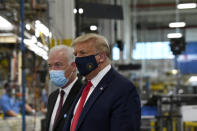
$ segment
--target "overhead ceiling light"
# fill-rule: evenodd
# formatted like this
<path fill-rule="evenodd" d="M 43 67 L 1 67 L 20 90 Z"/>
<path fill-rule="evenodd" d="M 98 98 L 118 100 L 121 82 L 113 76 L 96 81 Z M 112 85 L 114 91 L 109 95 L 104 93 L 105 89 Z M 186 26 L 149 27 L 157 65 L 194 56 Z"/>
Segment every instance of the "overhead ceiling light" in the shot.
<path fill-rule="evenodd" d="M 13 26 L 9 21 L 4 18 L 5 17 L 0 16 L 0 24 L 1 22 L 0 26 L 0 30 L 4 30 L 9 31 L 13 30 Z"/>
<path fill-rule="evenodd" d="M 51 39 L 52 35 L 52 32 L 49 32 L 49 36 Z"/>
<path fill-rule="evenodd" d="M 47 51 L 49 50 L 49 49 L 45 44 L 43 48 L 43 49 Z"/>
<path fill-rule="evenodd" d="M 175 28 L 184 27 L 186 26 L 186 23 L 184 22 L 171 22 L 173 23 L 169 23 L 169 27 L 171 28 Z"/>
<path fill-rule="evenodd" d="M 176 75 L 178 72 L 178 70 L 174 69 L 170 71 L 172 72 L 171 73 L 174 75 Z"/>
<path fill-rule="evenodd" d="M 33 43 L 37 43 L 37 38 L 34 36 L 33 35 L 31 39 Z"/>
<path fill-rule="evenodd" d="M 25 27 L 27 30 L 30 30 L 31 28 L 30 24 L 26 24 Z"/>
<path fill-rule="evenodd" d="M 38 45 L 40 45 L 42 44 L 38 42 L 34 43 L 36 42 L 32 39 L 24 39 L 24 43 L 27 47 L 29 50 L 33 51 L 33 52 L 41 57 L 46 60 L 48 59 L 48 55 L 47 51 L 43 48 Z"/>
<path fill-rule="evenodd" d="M 11 33 L 0 33 L 0 37 L 3 36 L 1 37 L 8 36 L 15 36 L 15 34 Z"/>
<path fill-rule="evenodd" d="M 182 36 L 182 34 L 180 33 L 169 33 L 167 36 L 167 38 L 171 39 L 172 38 L 181 38 Z"/>
<path fill-rule="evenodd" d="M 35 35 L 38 39 L 40 37 L 40 33 L 37 28 L 36 30 L 35 28 Z"/>
<path fill-rule="evenodd" d="M 49 29 L 43 24 L 38 20 L 35 21 L 35 26 L 37 30 L 41 32 L 46 36 L 48 37 L 49 35 Z"/>
<path fill-rule="evenodd" d="M 75 14 L 77 13 L 77 9 L 75 7 L 73 10 L 74 15 Z"/>
<path fill-rule="evenodd" d="M 91 25 L 90 28 L 91 31 L 96 31 L 97 30 L 97 26 L 93 25 Z"/>
<path fill-rule="evenodd" d="M 188 81 L 187 81 L 189 85 L 193 86 L 197 86 L 197 76 L 191 76 Z"/>
<path fill-rule="evenodd" d="M 197 76 L 192 76 L 189 78 L 189 82 L 197 82 Z"/>
<path fill-rule="evenodd" d="M 189 9 L 196 8 L 197 6 L 197 4 L 195 3 L 185 3 L 183 4 L 178 4 L 177 7 L 179 9 Z"/>
<path fill-rule="evenodd" d="M 37 42 L 37 45 L 42 48 L 43 48 L 43 44 L 41 42 Z"/>
<path fill-rule="evenodd" d="M 79 8 L 79 14 L 83 14 L 83 9 L 81 8 Z"/>

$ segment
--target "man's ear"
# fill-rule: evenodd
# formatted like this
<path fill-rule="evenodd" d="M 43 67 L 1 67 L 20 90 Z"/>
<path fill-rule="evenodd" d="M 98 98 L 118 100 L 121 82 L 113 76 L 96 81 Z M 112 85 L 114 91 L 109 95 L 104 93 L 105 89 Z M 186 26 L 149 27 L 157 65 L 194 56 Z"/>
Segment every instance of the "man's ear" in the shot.
<path fill-rule="evenodd" d="M 106 59 L 106 53 L 103 52 L 99 54 L 100 59 L 99 57 L 99 63 L 103 63 Z"/>

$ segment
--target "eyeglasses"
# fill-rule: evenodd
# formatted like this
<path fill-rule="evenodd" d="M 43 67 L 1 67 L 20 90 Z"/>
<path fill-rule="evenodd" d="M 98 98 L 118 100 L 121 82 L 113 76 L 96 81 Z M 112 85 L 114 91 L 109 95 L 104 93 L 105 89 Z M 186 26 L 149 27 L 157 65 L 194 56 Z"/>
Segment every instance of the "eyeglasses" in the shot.
<path fill-rule="evenodd" d="M 53 64 L 48 64 L 48 69 L 52 69 L 52 67 L 57 68 L 61 68 L 59 67 L 65 66 L 61 63 L 58 62 Z"/>

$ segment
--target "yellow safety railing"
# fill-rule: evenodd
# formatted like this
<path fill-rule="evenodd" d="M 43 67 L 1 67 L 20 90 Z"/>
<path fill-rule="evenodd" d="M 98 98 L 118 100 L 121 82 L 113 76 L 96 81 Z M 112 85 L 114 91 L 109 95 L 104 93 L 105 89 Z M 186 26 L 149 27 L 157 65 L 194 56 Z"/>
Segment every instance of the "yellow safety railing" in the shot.
<path fill-rule="evenodd" d="M 4 116 L 3 112 L 0 112 L 0 119 L 2 119 L 3 121 Z"/>
<path fill-rule="evenodd" d="M 155 131 L 155 122 L 153 121 L 152 120 L 150 124 L 151 126 L 151 131 Z"/>

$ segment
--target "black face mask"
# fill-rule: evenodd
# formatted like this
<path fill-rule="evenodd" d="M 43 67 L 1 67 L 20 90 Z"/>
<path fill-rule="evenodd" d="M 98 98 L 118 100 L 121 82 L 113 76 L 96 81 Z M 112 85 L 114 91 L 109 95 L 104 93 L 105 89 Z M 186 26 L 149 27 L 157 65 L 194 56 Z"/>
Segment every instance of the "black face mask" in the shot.
<path fill-rule="evenodd" d="M 91 56 L 80 57 L 76 57 L 75 62 L 79 72 L 81 75 L 85 76 L 94 70 L 98 67 L 98 65 L 95 58 L 96 55 L 89 55 Z"/>

